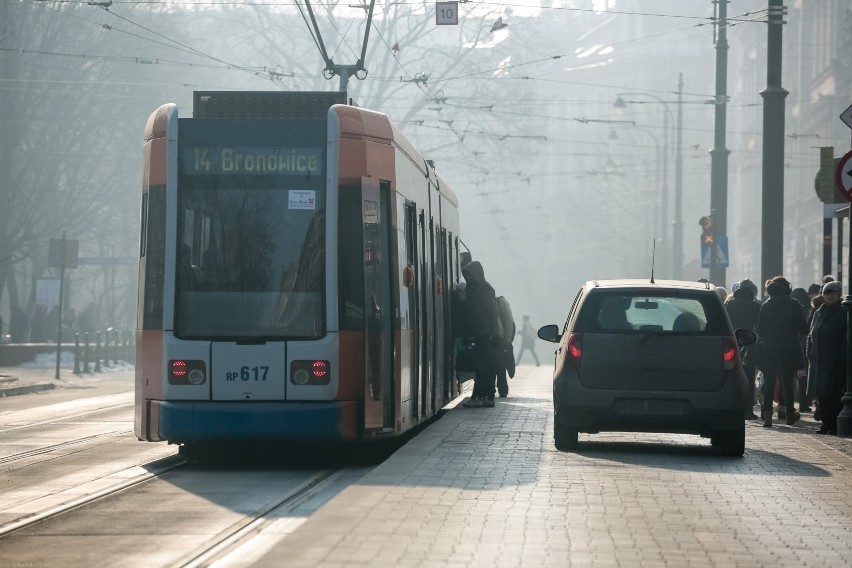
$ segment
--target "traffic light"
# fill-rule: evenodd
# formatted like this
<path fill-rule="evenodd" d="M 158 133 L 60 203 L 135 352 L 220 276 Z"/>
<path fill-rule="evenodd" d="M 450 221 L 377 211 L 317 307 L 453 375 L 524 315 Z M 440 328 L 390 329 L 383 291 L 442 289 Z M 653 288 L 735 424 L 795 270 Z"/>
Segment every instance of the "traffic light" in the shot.
<path fill-rule="evenodd" d="M 699 219 L 699 224 L 702 228 L 701 243 L 703 245 L 711 246 L 715 244 L 715 237 L 713 228 L 712 217 L 708 216 L 704 216 Z"/>

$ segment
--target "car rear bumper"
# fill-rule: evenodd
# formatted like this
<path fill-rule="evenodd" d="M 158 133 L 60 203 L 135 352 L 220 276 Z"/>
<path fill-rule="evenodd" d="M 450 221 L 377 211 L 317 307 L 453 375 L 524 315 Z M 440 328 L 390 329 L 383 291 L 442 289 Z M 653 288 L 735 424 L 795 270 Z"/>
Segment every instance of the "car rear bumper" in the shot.
<path fill-rule="evenodd" d="M 554 408 L 557 419 L 561 424 L 589 433 L 604 431 L 624 431 L 686 433 L 707 435 L 721 431 L 732 431 L 743 427 L 748 385 L 744 375 L 740 372 L 729 372 L 721 390 L 710 392 L 645 391 L 605 389 L 590 389 L 583 386 L 574 371 L 563 373 L 553 381 Z"/>

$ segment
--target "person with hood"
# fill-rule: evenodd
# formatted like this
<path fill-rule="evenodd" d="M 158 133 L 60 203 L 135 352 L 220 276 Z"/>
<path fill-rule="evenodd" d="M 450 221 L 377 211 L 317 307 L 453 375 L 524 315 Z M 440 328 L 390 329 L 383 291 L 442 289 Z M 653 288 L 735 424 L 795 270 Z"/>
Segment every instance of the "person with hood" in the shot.
<path fill-rule="evenodd" d="M 814 313 L 811 328 L 807 338 L 808 380 L 808 394 L 809 400 L 817 398 L 822 425 L 817 434 L 837 434 L 837 418 L 843 406 L 841 401 L 846 385 L 846 354 L 847 350 L 846 339 L 847 319 L 845 311 L 841 308 L 841 282 L 834 281 L 824 284 L 822 291 L 824 302 Z"/>
<path fill-rule="evenodd" d="M 758 346 L 760 353 L 759 366 L 764 374 L 762 413 L 763 427 L 772 427 L 773 397 L 776 378 L 780 378 L 786 412 L 786 425 L 793 425 L 801 418 L 794 406 L 794 395 L 796 370 L 805 367 L 798 337 L 808 334 L 807 324 L 800 304 L 791 297 L 792 287 L 789 282 L 781 276 L 776 276 L 768 281 L 766 289 L 769 296 L 768 300 L 761 305 L 757 322 Z"/>
<path fill-rule="evenodd" d="M 497 370 L 495 359 L 495 348 L 499 345 L 502 332 L 500 323 L 498 306 L 494 289 L 485 279 L 483 266 L 477 261 L 473 261 L 462 267 L 462 273 L 466 281 L 465 300 L 462 305 L 462 323 L 466 337 L 472 340 L 476 357 L 479 362 L 474 383 L 472 396 L 462 405 L 469 408 L 494 407 L 494 398 Z"/>
<path fill-rule="evenodd" d="M 755 299 L 755 295 L 752 286 L 737 283 L 732 286 L 734 292 L 725 304 L 726 309 L 734 329 L 744 329 L 755 332 L 761 305 Z M 758 418 L 754 411 L 754 406 L 756 402 L 755 389 L 756 367 L 748 362 L 748 347 L 744 347 L 743 357 L 743 368 L 750 385 L 751 394 L 749 407 L 745 409 L 745 419 L 753 420 Z"/>

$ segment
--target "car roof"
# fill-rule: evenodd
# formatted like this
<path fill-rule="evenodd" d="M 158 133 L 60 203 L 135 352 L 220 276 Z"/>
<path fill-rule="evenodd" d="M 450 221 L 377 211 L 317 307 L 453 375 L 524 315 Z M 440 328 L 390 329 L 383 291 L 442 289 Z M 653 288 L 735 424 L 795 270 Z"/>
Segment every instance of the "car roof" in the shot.
<path fill-rule="evenodd" d="M 591 288 L 651 289 L 692 290 L 699 291 L 704 290 L 709 291 L 713 291 L 715 287 L 711 284 L 703 282 L 699 282 L 676 280 L 656 280 L 652 281 L 645 279 L 612 279 L 610 280 L 590 280 L 585 283 L 584 287 Z"/>

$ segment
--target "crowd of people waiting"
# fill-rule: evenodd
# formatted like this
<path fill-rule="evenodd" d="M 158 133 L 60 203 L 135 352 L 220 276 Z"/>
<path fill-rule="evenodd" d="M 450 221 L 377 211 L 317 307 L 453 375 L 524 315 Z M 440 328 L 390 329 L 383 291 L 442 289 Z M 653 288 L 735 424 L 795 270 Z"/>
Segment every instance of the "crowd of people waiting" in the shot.
<path fill-rule="evenodd" d="M 818 434 L 837 435 L 837 417 L 842 408 L 841 400 L 846 384 L 846 315 L 840 304 L 842 285 L 831 276 L 824 276 L 822 285 L 814 283 L 808 289 L 792 287 L 789 281 L 780 275 L 765 281 L 766 300 L 760 303 L 757 287 L 750 279 L 735 283 L 730 294 L 723 287 L 716 287 L 724 301 L 733 327 L 751 330 L 757 334 L 758 341 L 744 349 L 743 367 L 751 385 L 760 384 L 760 418 L 753 412 L 758 398 L 753 387 L 751 405 L 746 410 L 746 419 L 761 419 L 764 427 L 771 427 L 777 404 L 777 417 L 788 425 L 796 424 L 803 412 L 811 412 L 811 403 L 815 402 L 814 418 L 822 423 Z"/>

